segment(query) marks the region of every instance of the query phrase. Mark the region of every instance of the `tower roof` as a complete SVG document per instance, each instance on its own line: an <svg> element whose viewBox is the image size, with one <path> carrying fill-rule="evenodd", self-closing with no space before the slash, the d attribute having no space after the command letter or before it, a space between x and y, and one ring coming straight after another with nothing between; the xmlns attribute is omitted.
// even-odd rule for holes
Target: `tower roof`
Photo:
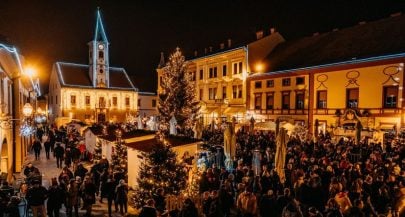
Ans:
<svg viewBox="0 0 405 217"><path fill-rule="evenodd" d="M163 68L165 65L164 53L162 52L161 51L160 63L159 61L158 69Z"/></svg>
<svg viewBox="0 0 405 217"><path fill-rule="evenodd" d="M103 24L101 17L100 9L98 7L96 14L96 24L94 36L94 41L103 41L108 43L108 41Z"/></svg>

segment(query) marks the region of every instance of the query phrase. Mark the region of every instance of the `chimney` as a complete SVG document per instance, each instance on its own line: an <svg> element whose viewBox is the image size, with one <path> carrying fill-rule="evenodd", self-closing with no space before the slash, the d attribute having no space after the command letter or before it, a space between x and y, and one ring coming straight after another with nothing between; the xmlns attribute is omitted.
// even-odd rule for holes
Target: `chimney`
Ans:
<svg viewBox="0 0 405 217"><path fill-rule="evenodd" d="M210 45L209 50L210 53L213 52L213 47L211 46Z"/></svg>
<svg viewBox="0 0 405 217"><path fill-rule="evenodd" d="M335 28L331 31L336 32L340 29L336 28Z"/></svg>
<svg viewBox="0 0 405 217"><path fill-rule="evenodd" d="M314 34L313 32L313 36L318 36L319 34L319 32L315 32Z"/></svg>
<svg viewBox="0 0 405 217"><path fill-rule="evenodd" d="M233 40L229 39L227 41L228 48L230 48L232 45L232 41Z"/></svg>
<svg viewBox="0 0 405 217"><path fill-rule="evenodd" d="M357 24L362 25L366 24L366 21L362 21Z"/></svg>
<svg viewBox="0 0 405 217"><path fill-rule="evenodd" d="M270 28L270 34L272 34L276 32L276 29L274 28Z"/></svg>
<svg viewBox="0 0 405 217"><path fill-rule="evenodd" d="M204 54L207 54L208 50L206 47L204 50Z"/></svg>
<svg viewBox="0 0 405 217"><path fill-rule="evenodd" d="M261 31L257 31L256 34L256 39L258 40L263 38L264 32L263 30L259 30Z"/></svg>
<svg viewBox="0 0 405 217"><path fill-rule="evenodd" d="M396 12L398 13L394 13L389 16L391 17L396 17L401 16L402 13L400 12Z"/></svg>
<svg viewBox="0 0 405 217"><path fill-rule="evenodd" d="M194 56L197 57L198 55L198 53L196 49L194 52Z"/></svg>
<svg viewBox="0 0 405 217"><path fill-rule="evenodd" d="M222 44L221 42L220 47L221 50L225 48L225 44L223 42Z"/></svg>

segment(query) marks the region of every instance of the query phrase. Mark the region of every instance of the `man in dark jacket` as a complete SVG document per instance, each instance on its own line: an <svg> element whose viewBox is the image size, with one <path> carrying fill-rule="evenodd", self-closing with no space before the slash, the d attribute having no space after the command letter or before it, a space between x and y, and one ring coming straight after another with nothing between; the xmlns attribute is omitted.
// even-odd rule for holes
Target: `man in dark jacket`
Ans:
<svg viewBox="0 0 405 217"><path fill-rule="evenodd" d="M64 154L64 148L60 146L62 145L59 143L57 143L55 149L54 148L54 153L56 158L57 166L57 168L62 168L62 162Z"/></svg>
<svg viewBox="0 0 405 217"><path fill-rule="evenodd" d="M40 156L40 152L42 148L40 141L37 139L36 138L32 146L33 151L34 149L35 155L35 159L38 160L39 160Z"/></svg>
<svg viewBox="0 0 405 217"><path fill-rule="evenodd" d="M146 203L147 204L143 207L142 208L141 213L140 211L139 217L157 217L157 212L154 206L155 205L155 201L153 199L149 199Z"/></svg>
<svg viewBox="0 0 405 217"><path fill-rule="evenodd" d="M50 154L51 144L49 136L47 140L44 144L44 146L46 154L46 158L49 159L50 159Z"/></svg>
<svg viewBox="0 0 405 217"><path fill-rule="evenodd" d="M31 208L33 215L33 217L37 217L39 212L43 215L46 215L46 211L44 203L47 198L48 193L46 188L42 186L39 180L34 180L33 183L33 187L29 189L26 196L28 203Z"/></svg>

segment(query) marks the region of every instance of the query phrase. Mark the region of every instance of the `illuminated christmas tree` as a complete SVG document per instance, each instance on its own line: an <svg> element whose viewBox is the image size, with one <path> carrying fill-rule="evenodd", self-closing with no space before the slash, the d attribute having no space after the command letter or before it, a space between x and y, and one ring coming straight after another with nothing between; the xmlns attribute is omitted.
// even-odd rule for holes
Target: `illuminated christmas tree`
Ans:
<svg viewBox="0 0 405 217"><path fill-rule="evenodd" d="M95 145L93 156L93 160L96 161L97 161L101 160L102 156L102 146L101 141L98 140Z"/></svg>
<svg viewBox="0 0 405 217"><path fill-rule="evenodd" d="M141 165L138 180L137 178L138 185L134 191L133 200L135 207L142 207L148 199L152 198L153 194L155 194L159 188L163 189L166 195L178 195L186 186L186 173L184 169L176 160L176 153L171 150L169 146L161 144L156 144L150 153L143 153L142 156L145 160Z"/></svg>
<svg viewBox="0 0 405 217"><path fill-rule="evenodd" d="M126 143L121 139L122 135L122 131L118 129L116 132L117 141L116 142L114 154L112 156L112 164L115 170L119 170L125 174L126 177L127 171L127 148L124 144Z"/></svg>
<svg viewBox="0 0 405 217"><path fill-rule="evenodd" d="M185 62L185 58L182 54L178 47L170 57L163 70L161 84L162 92L159 96L159 102L158 109L160 116L160 127L159 134L164 136L168 135L169 127L169 121L174 116L180 129L180 133L191 136L191 131L197 119L197 113L200 107L195 94L195 87L193 83L193 74L187 72L187 63Z"/></svg>

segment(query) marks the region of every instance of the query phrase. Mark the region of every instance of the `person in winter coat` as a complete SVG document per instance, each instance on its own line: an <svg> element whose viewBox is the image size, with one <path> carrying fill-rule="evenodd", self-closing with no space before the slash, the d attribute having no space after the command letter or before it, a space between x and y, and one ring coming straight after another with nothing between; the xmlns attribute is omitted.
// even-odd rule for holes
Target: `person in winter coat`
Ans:
<svg viewBox="0 0 405 217"><path fill-rule="evenodd" d="M20 198L16 196L12 196L7 206L7 210L8 217L20 217L19 208Z"/></svg>
<svg viewBox="0 0 405 217"><path fill-rule="evenodd" d="M271 190L268 190L267 194L262 197L259 204L260 215L264 217L265 216L277 216L277 201L274 194L273 190L269 189Z"/></svg>
<svg viewBox="0 0 405 217"><path fill-rule="evenodd" d="M128 191L128 187L126 183L125 184L125 180L121 179L115 190L116 196L116 201L120 208L120 211L121 215L125 215L123 214L127 212L127 207L128 195L127 197Z"/></svg>
<svg viewBox="0 0 405 217"><path fill-rule="evenodd" d="M66 210L68 217L72 217L73 211L73 207L75 211L75 216L77 217L79 216L78 209L78 203L79 191L79 187L78 187L75 179L71 179L68 186L67 185L66 202Z"/></svg>
<svg viewBox="0 0 405 217"><path fill-rule="evenodd" d="M105 185L106 189L106 195L108 202L108 211L109 217L113 216L112 215L112 202L115 201L116 196L115 191L116 187L116 183L112 175L110 175ZM117 212L118 212L118 209L114 210Z"/></svg>
<svg viewBox="0 0 405 217"><path fill-rule="evenodd" d="M179 214L179 217L198 217L198 211L195 205L191 200L192 199L187 198L184 202L184 204Z"/></svg>
<svg viewBox="0 0 405 217"><path fill-rule="evenodd" d="M47 141L44 142L44 146L46 154L46 158L49 159L50 159L50 155L51 145L50 138L48 137Z"/></svg>
<svg viewBox="0 0 405 217"><path fill-rule="evenodd" d="M61 145L61 143L56 143L56 147L54 149L54 154L56 158L57 168L62 168L62 162L65 150L64 149Z"/></svg>
<svg viewBox="0 0 405 217"><path fill-rule="evenodd" d="M79 163L74 173L75 178L76 177L78 176L82 179L80 180L84 180L84 178L86 174L89 171L82 165L84 164Z"/></svg>
<svg viewBox="0 0 405 217"><path fill-rule="evenodd" d="M157 212L154 206L155 206L155 201L153 199L149 199L148 201L147 199L146 205L142 207L142 209L139 215L139 217L157 217Z"/></svg>
<svg viewBox="0 0 405 217"><path fill-rule="evenodd" d="M242 215L242 216L247 217L255 216L257 211L257 202L256 197L252 192L252 190L248 187L246 187L244 192L242 194L241 193L237 199L237 208L241 211Z"/></svg>
<svg viewBox="0 0 405 217"><path fill-rule="evenodd" d="M94 205L96 201L95 199L95 195L97 190L95 184L91 181L90 177L86 176L84 180L84 182L81 187L81 191L83 196L83 202L84 202L83 206L86 211L86 217L91 217L92 207L93 203Z"/></svg>
<svg viewBox="0 0 405 217"><path fill-rule="evenodd" d="M42 215L46 215L46 211L44 203L47 198L48 193L46 188L42 186L40 181L38 180L34 180L32 184L33 184L33 187L29 189L27 193L26 198L28 201L28 203L31 208L33 215L33 217L37 217L40 212Z"/></svg>
<svg viewBox="0 0 405 217"><path fill-rule="evenodd" d="M32 149L34 150L35 154L35 160L39 160L40 156L40 152L42 148L40 141L37 138L32 145Z"/></svg>
<svg viewBox="0 0 405 217"><path fill-rule="evenodd" d="M48 216L51 217L59 217L59 212L61 208L62 204L63 200L64 202L65 193L62 188L58 185L57 180L56 178L52 178L51 183L51 185L48 190L47 210Z"/></svg>

